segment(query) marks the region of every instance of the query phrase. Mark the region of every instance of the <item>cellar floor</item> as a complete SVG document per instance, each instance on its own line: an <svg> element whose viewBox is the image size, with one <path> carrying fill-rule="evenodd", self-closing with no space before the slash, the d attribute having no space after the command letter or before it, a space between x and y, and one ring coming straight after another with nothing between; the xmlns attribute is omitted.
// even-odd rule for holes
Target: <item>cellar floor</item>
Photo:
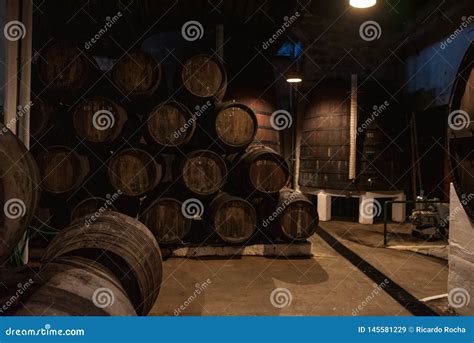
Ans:
<svg viewBox="0 0 474 343"><path fill-rule="evenodd" d="M387 284L374 282L347 259L335 250L318 235L314 235L311 239L313 246L313 258L288 258L242 257L217 259L213 258L199 259L171 258L164 262L164 279L160 295L150 315L291 315L410 315L411 313L383 290ZM361 225L356 223L339 221L320 223L322 229L385 275L417 299L438 295L447 292L447 262L441 259L412 252L388 249L381 247L380 235L380 225ZM449 314L446 298L426 303L439 314ZM271 298L273 290L283 296ZM367 237L363 241L354 237Z"/></svg>

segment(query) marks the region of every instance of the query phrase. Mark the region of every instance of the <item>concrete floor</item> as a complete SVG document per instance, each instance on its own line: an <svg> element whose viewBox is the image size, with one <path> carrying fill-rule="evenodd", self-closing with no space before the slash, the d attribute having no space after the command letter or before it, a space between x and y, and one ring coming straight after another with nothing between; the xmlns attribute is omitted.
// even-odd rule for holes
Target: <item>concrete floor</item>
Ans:
<svg viewBox="0 0 474 343"><path fill-rule="evenodd" d="M314 257L301 259L291 258L240 257L232 259L202 259L171 258L164 262L164 279L160 295L150 315L278 315L282 316L289 315L329 315L348 316L356 314L364 316L375 315L411 315L408 311L397 302L381 288L322 240L318 235L311 237ZM319 224L346 246L393 280L418 299L446 293L448 268L444 260L407 251L394 250L381 247L382 235L380 225L362 225L350 222L333 221ZM447 299L427 304L440 314L450 314L447 309ZM276 298L272 306L271 293L278 288L283 288L282 304Z"/></svg>

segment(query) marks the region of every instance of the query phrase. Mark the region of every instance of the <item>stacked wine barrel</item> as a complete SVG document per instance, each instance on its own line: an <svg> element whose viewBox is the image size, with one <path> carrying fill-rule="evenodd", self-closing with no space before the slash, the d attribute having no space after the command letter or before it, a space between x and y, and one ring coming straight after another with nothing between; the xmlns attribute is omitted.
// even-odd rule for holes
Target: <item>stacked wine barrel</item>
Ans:
<svg viewBox="0 0 474 343"><path fill-rule="evenodd" d="M46 54L50 59L38 62L39 78L43 87L51 87L50 96L38 100L35 139L39 143L34 150L39 165L44 193L42 207L53 213L46 226L60 226L87 215L94 220L110 210L125 213L142 221L152 232L160 244L207 243L243 244L256 241L304 240L314 232L318 221L315 207L303 194L287 191L290 177L288 164L279 153L278 132L268 125L272 107L263 101L251 101L231 91L224 102L228 87L225 67L216 57L204 54L193 55L182 62L176 71L162 70L160 63L151 54L136 50L115 60L106 77L102 77L96 65L88 60L78 59L64 68L63 59L71 54ZM174 84L168 90L164 84ZM50 48L57 50L57 43ZM77 97L70 95L76 91Z"/></svg>

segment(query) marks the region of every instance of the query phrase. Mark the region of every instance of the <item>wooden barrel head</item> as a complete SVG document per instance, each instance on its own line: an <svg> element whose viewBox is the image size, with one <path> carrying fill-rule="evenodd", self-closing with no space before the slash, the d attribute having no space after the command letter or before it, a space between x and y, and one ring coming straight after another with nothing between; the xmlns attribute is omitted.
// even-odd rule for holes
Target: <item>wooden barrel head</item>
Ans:
<svg viewBox="0 0 474 343"><path fill-rule="evenodd" d="M226 145L233 147L244 147L250 144L254 139L256 132L256 117L252 110L243 104L234 103L224 106L216 115L215 126L216 132L220 140Z"/></svg>
<svg viewBox="0 0 474 343"><path fill-rule="evenodd" d="M210 195L215 193L224 185L226 178L226 169L225 162L215 153L208 151L196 151L187 155L187 156L183 163L182 170L182 174L183 182L189 190L197 194L204 195Z"/></svg>
<svg viewBox="0 0 474 343"><path fill-rule="evenodd" d="M189 231L191 226L191 220L185 217L182 212L182 202L176 199L168 198L162 198L154 202L151 206L146 209L140 219L152 232L159 243L166 244L170 244L181 243L183 239Z"/></svg>
<svg viewBox="0 0 474 343"><path fill-rule="evenodd" d="M225 81L225 74L221 65L211 57L206 55L198 55L192 57L185 62L181 75L183 85L192 95L202 98L206 98L216 96L221 90Z"/></svg>
<svg viewBox="0 0 474 343"><path fill-rule="evenodd" d="M119 152L111 158L108 164L108 176L110 181L114 188L120 190L125 194L131 196L141 196L154 189L161 180L163 173L163 168L161 164L157 163L149 153L141 149L126 149Z"/></svg>
<svg viewBox="0 0 474 343"><path fill-rule="evenodd" d="M39 75L43 83L46 85L48 90L55 91L73 92L78 91L85 86L88 81L89 76L91 72L91 64L78 48L66 43L56 43L45 48L41 53L41 57L39 60Z"/></svg>
<svg viewBox="0 0 474 343"><path fill-rule="evenodd" d="M283 231L286 236L296 240L305 239L311 236L315 231L317 224L317 217L314 206L310 203L300 201L289 204L280 219L280 224Z"/></svg>
<svg viewBox="0 0 474 343"><path fill-rule="evenodd" d="M183 105L172 102L160 104L152 110L147 120L147 126L149 134L155 142L163 146L177 147L189 142L195 130L195 120L192 120L192 113Z"/></svg>
<svg viewBox="0 0 474 343"><path fill-rule="evenodd" d="M161 67L157 60L153 56L141 51L133 51L124 55L115 65L112 70L112 79L116 86L123 92L125 96L149 96L153 94L158 87L161 80Z"/></svg>
<svg viewBox="0 0 474 343"><path fill-rule="evenodd" d="M81 101L76 107L73 116L73 125L78 136L87 141L93 143L111 143L119 137L122 131L123 126L127 119L127 115L124 109L111 100L104 97L93 97Z"/></svg>
<svg viewBox="0 0 474 343"><path fill-rule="evenodd" d="M281 159L277 158L272 154L262 154L253 160L249 169L249 178L256 190L266 193L275 193L285 186L288 180L288 172L284 163Z"/></svg>
<svg viewBox="0 0 474 343"><path fill-rule="evenodd" d="M80 187L89 171L89 164L86 157L79 155L69 148L62 146L54 146L42 153L37 157L37 161L40 171L42 188L46 191L56 194L65 193L71 191Z"/></svg>
<svg viewBox="0 0 474 343"><path fill-rule="evenodd" d="M233 198L233 199L226 201L218 206L213 214L211 225L217 234L225 241L231 243L241 243L246 241L251 237L255 230L256 226L256 212L252 205L243 199Z"/></svg>

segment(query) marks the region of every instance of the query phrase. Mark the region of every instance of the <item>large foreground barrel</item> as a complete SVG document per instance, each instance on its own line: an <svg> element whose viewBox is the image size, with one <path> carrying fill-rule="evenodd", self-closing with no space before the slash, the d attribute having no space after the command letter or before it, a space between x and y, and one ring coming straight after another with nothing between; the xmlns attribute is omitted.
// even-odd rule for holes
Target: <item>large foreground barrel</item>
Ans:
<svg viewBox="0 0 474 343"><path fill-rule="evenodd" d="M117 152L109 161L107 165L108 169L108 177L111 184L115 189L120 190L126 195L131 196L142 196L153 190L160 182L164 174L164 168L162 163L158 161L148 152L141 148L129 148Z"/></svg>
<svg viewBox="0 0 474 343"><path fill-rule="evenodd" d="M127 120L127 113L122 107L110 99L103 97L92 97L82 100L76 107L73 116L73 125L75 130L79 137L90 143L96 143L109 144L117 140L122 132L124 124Z"/></svg>
<svg viewBox="0 0 474 343"><path fill-rule="evenodd" d="M243 104L235 102L229 102L220 105L216 108L215 117L213 118L211 130L210 132L214 133L213 138L217 139L217 144L224 152L244 149L253 141L257 131L257 120L254 112L247 106Z"/></svg>
<svg viewBox="0 0 474 343"><path fill-rule="evenodd" d="M188 233L191 227L191 219L184 216L182 207L183 203L177 199L166 197L164 198L160 198L151 203L142 213L140 216L140 220L151 230L157 240L161 244L170 244L181 243L183 239Z"/></svg>
<svg viewBox="0 0 474 343"><path fill-rule="evenodd" d="M459 68L451 99L450 110L448 117L448 126L449 154L451 167L454 179L454 184L462 204L473 222L474 220L474 145L474 44L471 43Z"/></svg>
<svg viewBox="0 0 474 343"><path fill-rule="evenodd" d="M158 296L162 278L162 261L159 246L149 229L138 221L120 213L110 211L102 213L95 221L85 221L84 218L79 219L69 227L61 231L48 246L43 259L46 263L52 261L61 256L80 256L95 260L110 269L121 282L131 301L138 315L145 315L150 311Z"/></svg>
<svg viewBox="0 0 474 343"><path fill-rule="evenodd" d="M184 92L193 102L192 106L202 106L205 102L205 100L216 100L220 101L224 95L227 85L227 78L225 70L222 64L216 59L209 55L202 54L194 56L186 60L181 70L179 83L180 91Z"/></svg>
<svg viewBox="0 0 474 343"><path fill-rule="evenodd" d="M0 265L3 263L13 250L27 229L35 211L40 195L40 178L37 166L31 155L23 144L7 127L0 123L0 203L1 207L0 214Z"/></svg>
<svg viewBox="0 0 474 343"><path fill-rule="evenodd" d="M90 166L87 157L80 155L70 148L65 146L51 146L46 151L40 152L36 158L40 172L42 188L46 191L55 194L61 194L73 191L81 186L90 171Z"/></svg>
<svg viewBox="0 0 474 343"><path fill-rule="evenodd" d="M132 316L136 315L135 311L118 279L107 268L96 262L85 258L73 256L63 256L49 263L45 267L34 280L33 289L29 291L30 295L23 300L20 307L15 312L15 316Z"/></svg>
<svg viewBox="0 0 474 343"><path fill-rule="evenodd" d="M65 42L57 42L48 46L41 51L41 58L38 59L39 76L48 91L59 92L77 92L87 85L91 77L94 67L92 63L84 55L77 47Z"/></svg>
<svg viewBox="0 0 474 343"><path fill-rule="evenodd" d="M212 201L209 206L207 217L210 226L217 234L220 238L229 243L241 243L246 241L252 236L255 231L257 218L256 211L250 203L244 199L224 193L219 193Z"/></svg>
<svg viewBox="0 0 474 343"><path fill-rule="evenodd" d="M159 144L160 146L172 148L181 147L190 141L194 133L196 125L196 119L191 111L183 104L176 102L166 102L158 105L151 111L147 119L146 128L146 137L153 143Z"/></svg>
<svg viewBox="0 0 474 343"><path fill-rule="evenodd" d="M154 94L160 84L162 76L161 66L157 60L152 56L142 51L135 50L127 53L115 64L112 70L112 80L119 90L120 89L125 97L147 97Z"/></svg>
<svg viewBox="0 0 474 343"><path fill-rule="evenodd" d="M179 176L183 184L187 190L197 195L208 196L215 194L225 184L227 171L225 163L219 155L211 151L205 150L196 150L186 155L186 156L181 162L178 167Z"/></svg>
<svg viewBox="0 0 474 343"><path fill-rule="evenodd" d="M269 194L276 193L287 184L289 177L289 168L282 156L270 148L263 146L250 146L244 154L230 157L231 163L234 165L235 171L230 179L236 188L240 189L243 187L247 193L258 193Z"/></svg>

